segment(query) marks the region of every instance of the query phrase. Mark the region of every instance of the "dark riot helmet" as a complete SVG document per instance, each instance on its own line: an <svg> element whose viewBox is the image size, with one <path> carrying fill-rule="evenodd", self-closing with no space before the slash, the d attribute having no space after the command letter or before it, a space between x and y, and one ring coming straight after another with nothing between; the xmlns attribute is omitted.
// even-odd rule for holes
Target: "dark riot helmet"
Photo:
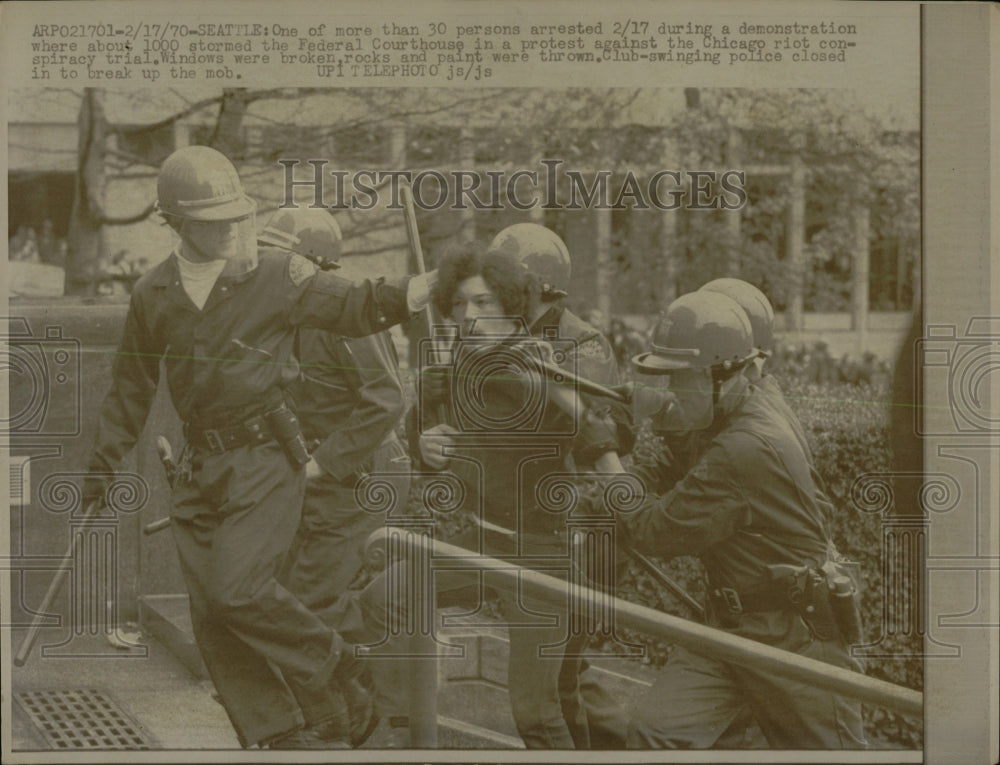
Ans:
<svg viewBox="0 0 1000 765"><path fill-rule="evenodd" d="M663 374L686 369L732 369L755 357L758 352L753 343L753 330L745 312L736 301L718 292L700 290L682 296L673 301L653 330L650 350L634 357L631 361L638 371L648 374Z"/></svg>
<svg viewBox="0 0 1000 765"><path fill-rule="evenodd" d="M770 302L761 290L750 283L736 278L721 278L709 282L701 287L701 290L721 293L731 298L741 306L749 318L753 332L753 343L764 355L769 355L773 349L774 310Z"/></svg>
<svg viewBox="0 0 1000 765"><path fill-rule="evenodd" d="M554 300L558 298L566 297L571 275L571 261L568 249L562 239L550 229L536 223L518 223L505 228L496 235L488 247L489 252L502 252L513 256L530 275L537 281L543 300Z"/></svg>
<svg viewBox="0 0 1000 765"><path fill-rule="evenodd" d="M331 214L325 210L312 208L294 208L276 211L258 237L258 243L283 249L303 256L315 263L321 263L326 267L339 267L342 239L342 233L338 224Z"/></svg>

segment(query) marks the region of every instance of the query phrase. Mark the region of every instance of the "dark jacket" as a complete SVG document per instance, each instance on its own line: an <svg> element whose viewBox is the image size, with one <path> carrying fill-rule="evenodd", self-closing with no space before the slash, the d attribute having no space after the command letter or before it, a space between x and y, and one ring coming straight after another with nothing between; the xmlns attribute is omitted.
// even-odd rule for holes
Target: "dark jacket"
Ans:
<svg viewBox="0 0 1000 765"><path fill-rule="evenodd" d="M624 517L630 535L640 550L669 559L681 555L700 555L713 586L748 591L770 579L769 565L783 564L816 566L826 560L828 545L823 510L814 480L813 466L802 433L790 423L775 398L742 380L745 390L733 394L731 408L713 424L692 468L665 494L649 496L640 509Z"/></svg>
<svg viewBox="0 0 1000 765"><path fill-rule="evenodd" d="M457 402L474 416L456 416L455 403L450 396L443 406L425 405L420 413L413 409L407 423L412 452L419 456L418 434L443 420L467 433L456 437L459 446L448 468L464 482L468 509L483 512L483 520L525 534L552 537L565 531L566 512L552 512L559 489L553 481L571 481L579 470L592 469L593 458L610 449L618 448L618 444L577 429L571 418L554 403L543 397L534 410L530 392L521 379L499 372L483 382L466 379L467 370L499 371L483 357L455 372L459 377L455 389L468 391L466 402ZM568 341L570 351L559 363L566 369L601 384L614 385L618 380L617 366L607 340L597 330L557 305L532 325L532 336L553 340L557 351L565 346L557 341ZM499 425L485 433L466 432L470 423L491 421L497 423L512 423L528 411L536 411L536 417L524 419L524 427L515 432ZM609 402L598 397L582 396L590 406L609 406ZM626 407L620 407L623 423L630 420ZM618 431L631 444L632 432Z"/></svg>
<svg viewBox="0 0 1000 765"><path fill-rule="evenodd" d="M89 468L95 472L115 471L141 434L158 382L162 359L173 405L183 421L201 429L229 426L277 405L283 398L282 387L291 376L293 339L296 326L325 328L346 336L361 336L382 330L408 318L405 282L365 281L356 284L318 269L302 257L262 247L255 268L235 276L220 275L203 309L199 311L184 291L174 253L146 274L134 286L122 341L113 363L113 383L101 409L96 446Z"/></svg>
<svg viewBox="0 0 1000 765"><path fill-rule="evenodd" d="M388 333L383 332L367 337L350 340L322 330L304 329L299 331L298 354L302 376L290 387L306 441L319 440L319 444L311 455L321 467L340 482L362 469L371 470L370 460L374 451L393 431L404 410L403 386L400 380L396 352Z"/></svg>
<svg viewBox="0 0 1000 765"><path fill-rule="evenodd" d="M530 332L533 337L542 338L554 336L560 340L570 341L575 353L561 365L571 371L575 371L579 376L606 386L614 386L620 383L618 368L614 353L607 338L598 330L560 305L554 305L531 326Z"/></svg>

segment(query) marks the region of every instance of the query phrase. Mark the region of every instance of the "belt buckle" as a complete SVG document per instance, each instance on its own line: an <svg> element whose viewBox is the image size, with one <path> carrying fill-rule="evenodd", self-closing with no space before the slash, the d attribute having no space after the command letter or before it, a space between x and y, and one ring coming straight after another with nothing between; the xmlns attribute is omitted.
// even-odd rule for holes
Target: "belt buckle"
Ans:
<svg viewBox="0 0 1000 765"><path fill-rule="evenodd" d="M202 432L202 434L208 446L211 451L221 453L226 451L221 435L220 431L216 429L210 429Z"/></svg>
<svg viewBox="0 0 1000 765"><path fill-rule="evenodd" d="M719 589L718 591L730 612L736 614L741 614L743 610L742 602L737 591L728 587Z"/></svg>

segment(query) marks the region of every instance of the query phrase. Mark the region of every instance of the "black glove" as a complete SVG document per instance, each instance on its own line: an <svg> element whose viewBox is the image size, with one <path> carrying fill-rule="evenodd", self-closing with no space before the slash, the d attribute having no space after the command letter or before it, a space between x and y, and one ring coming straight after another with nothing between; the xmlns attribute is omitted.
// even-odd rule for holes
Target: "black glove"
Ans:
<svg viewBox="0 0 1000 765"><path fill-rule="evenodd" d="M594 408L588 406L581 421L575 441L576 446L574 453L578 460L584 464L592 464L601 456L608 452L619 450L617 427L607 408Z"/></svg>
<svg viewBox="0 0 1000 765"><path fill-rule="evenodd" d="M635 430L630 407L620 402L609 402L607 398L580 394L587 408L576 439L575 455L585 463L591 463L607 451L616 451L621 458L632 452L635 442Z"/></svg>
<svg viewBox="0 0 1000 765"><path fill-rule="evenodd" d="M451 395L452 379L452 365L430 365L421 368L419 381L420 399L423 404L435 404L443 402L449 399Z"/></svg>
<svg viewBox="0 0 1000 765"><path fill-rule="evenodd" d="M636 427L631 406L623 403L612 402L605 405L608 410L607 415L615 423L618 442L618 455L623 457L631 453L635 445L636 439Z"/></svg>

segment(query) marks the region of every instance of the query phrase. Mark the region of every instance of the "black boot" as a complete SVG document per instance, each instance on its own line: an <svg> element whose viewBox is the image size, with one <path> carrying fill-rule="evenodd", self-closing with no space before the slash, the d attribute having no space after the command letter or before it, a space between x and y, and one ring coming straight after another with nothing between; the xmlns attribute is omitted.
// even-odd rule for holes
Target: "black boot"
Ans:
<svg viewBox="0 0 1000 765"><path fill-rule="evenodd" d="M378 718L374 713L372 692L368 690L363 682L364 668L363 662L355 658L353 647L348 647L343 653L342 658L333 671L332 684L336 684L343 693L350 719L350 742L353 747L359 747L368 739L378 723Z"/></svg>

